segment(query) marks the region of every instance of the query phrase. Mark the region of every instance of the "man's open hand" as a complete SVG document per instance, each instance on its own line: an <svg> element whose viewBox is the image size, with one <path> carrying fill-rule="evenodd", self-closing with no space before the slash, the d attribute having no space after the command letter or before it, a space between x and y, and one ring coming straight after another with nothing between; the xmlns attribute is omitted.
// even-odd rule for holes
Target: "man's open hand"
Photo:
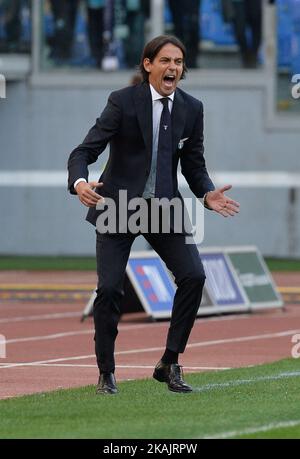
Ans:
<svg viewBox="0 0 300 459"><path fill-rule="evenodd" d="M206 198L206 204L213 210L225 217L233 216L239 212L240 204L237 202L227 197L224 192L231 189L233 185L226 185L225 187L219 188L207 193Z"/></svg>
<svg viewBox="0 0 300 459"><path fill-rule="evenodd" d="M97 183L99 182L83 182L83 181L78 183L76 187L76 191L80 200L85 206L90 207L95 207L100 199L104 202L104 198L100 195L95 192L94 190L95 188L99 188L103 186L103 182Z"/></svg>

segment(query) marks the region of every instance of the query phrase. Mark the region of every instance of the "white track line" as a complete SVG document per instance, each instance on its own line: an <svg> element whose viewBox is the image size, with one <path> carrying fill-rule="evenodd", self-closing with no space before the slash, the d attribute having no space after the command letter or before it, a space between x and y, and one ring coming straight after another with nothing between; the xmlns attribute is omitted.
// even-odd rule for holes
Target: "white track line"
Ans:
<svg viewBox="0 0 300 459"><path fill-rule="evenodd" d="M40 341L56 339L60 339L66 337L81 335L90 334L94 334L94 329L88 329L86 330L81 330L65 332L58 333L46 335L42 335L27 337L10 339L6 339L4 342L0 340L0 344L7 344L27 342L36 341ZM119 330L122 331L133 330L147 328L150 324L141 324L137 325L127 325L119 326ZM169 326L165 323L158 325Z"/></svg>
<svg viewBox="0 0 300 459"><path fill-rule="evenodd" d="M11 323L24 321L25 322L29 321L44 320L49 320L65 318L80 317L81 317L82 313L78 312L68 312L64 313L56 313L46 314L27 316L21 316L9 318L4 318L0 319L0 323Z"/></svg>
<svg viewBox="0 0 300 459"><path fill-rule="evenodd" d="M226 339L208 341L201 343L193 343L186 346L189 347L189 348L220 344L233 343L251 341L262 339L270 339L283 337L300 333L300 329L295 329L297 330L289 330L281 332L271 333L266 334L249 336Z"/></svg>
<svg viewBox="0 0 300 459"><path fill-rule="evenodd" d="M89 358L95 358L95 354L91 354L89 355L79 356L64 358L51 359L38 361L31 362L17 363L12 363L0 366L0 369L6 368L10 368L28 366L34 366L38 364L51 363L64 361L68 360L72 361L73 360L81 360Z"/></svg>
<svg viewBox="0 0 300 459"><path fill-rule="evenodd" d="M299 333L300 331L299 329L295 330L289 330L282 332L273 333L258 335L249 336L233 338L226 339L214 340L199 342L186 345L186 348L203 347L214 345L234 343L237 342L242 342L258 340L263 339L270 339L292 335ZM155 347L151 348L141 349L136 349L124 351L119 351L115 353L116 355L129 354L148 352L161 351L165 349L165 347Z"/></svg>
<svg viewBox="0 0 300 459"><path fill-rule="evenodd" d="M69 313L54 313L37 315L29 316L20 316L9 318L1 318L0 323L7 323L19 321L24 321L24 322L28 321L37 320L49 320L58 318L62 318L70 316L71 317L81 317L83 312L71 312ZM240 314L234 316L229 314L221 317L210 317L204 318L199 317L196 319L196 323L201 323L219 321L223 321L240 320L254 317L253 314ZM150 326L158 327L168 325L170 322L147 322L149 323L139 324L143 326L143 327ZM137 324L133 324L131 326L133 327ZM122 326L122 323L119 325Z"/></svg>
<svg viewBox="0 0 300 459"><path fill-rule="evenodd" d="M290 330L283 332L273 333L261 335L248 336L235 338L208 341L197 343L192 343L186 346L190 348L202 346L223 344L235 342L239 342L255 340L260 339L272 339L275 337L286 336L292 334L296 334L300 332L299 328L298 330ZM81 330L58 333L46 335L34 336L21 338L7 339L4 341L0 340L0 344L7 344L27 342L36 341L40 341L56 339L60 339L66 337L81 335L92 334L94 333L94 329L89 329L87 330ZM141 324L137 325L124 325L119 327L119 331L136 330L141 329L149 327L149 324ZM147 350L142 349L137 351L132 349L132 352L150 352L155 350L159 351L163 348L159 347L160 348L150 348ZM169 327L169 323L164 323L162 324L158 324L165 327ZM120 353L127 353L130 351L120 351Z"/></svg>
<svg viewBox="0 0 300 459"><path fill-rule="evenodd" d="M36 341L40 341L56 339L60 339L66 337L81 335L90 334L94 334L94 329L88 329L86 330L81 330L65 332L58 333L46 335L41 335L21 338L7 339L4 341L0 340L0 344L6 343L7 344L26 342ZM141 324L137 325L127 325L119 326L119 330L122 331L133 330L147 328L150 324ZM158 325L169 326L165 323Z"/></svg>
<svg viewBox="0 0 300 459"><path fill-rule="evenodd" d="M21 343L26 342L41 341L48 340L59 339L67 337L74 336L90 334L94 333L94 330L88 329L90 330L73 331L46 335L29 337L12 339L7 339L4 341L0 341L0 344L4 344Z"/></svg>
<svg viewBox="0 0 300 459"><path fill-rule="evenodd" d="M227 432L222 432L219 434L215 434L207 436L201 437L199 438L208 439L224 439L242 436L242 435L246 435L269 431L275 429L294 427L300 425L300 420L293 420L289 421L285 421L276 423L271 423L266 425L260 426L251 427L240 430L233 431Z"/></svg>
<svg viewBox="0 0 300 459"><path fill-rule="evenodd" d="M259 376L255 378L249 379L232 380L221 383L216 383L208 384L195 388L194 387L194 391L199 392L204 392L213 390L229 388L247 384L255 383L263 381L270 381L283 379L293 377L300 377L300 372L295 372L282 372L277 375L265 376Z"/></svg>
<svg viewBox="0 0 300 459"><path fill-rule="evenodd" d="M87 368L97 368L97 364L69 364L49 363L38 363L40 364L30 365L32 366L43 367L41 366L48 367L58 367ZM200 370L228 370L232 368L230 367L216 367L200 366L202 367L196 366L184 366L185 370L197 371ZM116 365L116 369L123 369L127 368L132 369L154 369L154 365Z"/></svg>
<svg viewBox="0 0 300 459"><path fill-rule="evenodd" d="M279 338L286 336L297 334L300 332L300 329L294 330L289 330L282 332L264 334L260 335L256 335L233 338L218 340L204 341L196 343L189 344L185 347L189 348L200 347L205 347L215 345L222 345L231 343L252 341L259 340ZM0 368L9 368L23 366L29 366L34 365L38 363L48 363L71 360L77 359L94 358L94 354L84 356L68 357L56 359L37 361L11 364L0 366ZM131 349L132 350L119 351L115 352L115 355L124 355L144 353L151 352L161 351L165 350L165 347L152 347L154 348ZM85 333L90 333L90 331L86 329Z"/></svg>

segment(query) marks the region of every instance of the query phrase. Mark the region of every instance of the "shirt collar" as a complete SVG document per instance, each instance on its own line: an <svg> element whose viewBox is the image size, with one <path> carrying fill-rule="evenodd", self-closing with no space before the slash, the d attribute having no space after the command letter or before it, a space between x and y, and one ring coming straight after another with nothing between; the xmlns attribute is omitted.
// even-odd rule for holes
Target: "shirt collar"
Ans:
<svg viewBox="0 0 300 459"><path fill-rule="evenodd" d="M165 96L163 96L157 92L151 84L149 84L151 92L152 100L153 101L158 100L164 97ZM170 99L173 103L174 99L175 91L167 97Z"/></svg>

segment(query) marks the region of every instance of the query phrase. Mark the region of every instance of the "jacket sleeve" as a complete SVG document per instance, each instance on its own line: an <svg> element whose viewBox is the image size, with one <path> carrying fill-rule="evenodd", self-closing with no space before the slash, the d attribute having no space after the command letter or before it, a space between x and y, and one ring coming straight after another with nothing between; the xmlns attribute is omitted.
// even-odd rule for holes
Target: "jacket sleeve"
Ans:
<svg viewBox="0 0 300 459"><path fill-rule="evenodd" d="M96 121L95 125L89 131L82 144L81 144L73 150L69 157L68 164L68 188L71 194L76 194L76 192L73 185L78 178L85 178L88 182L88 166L96 161L98 157L105 149L108 143L111 139L118 131L121 121L121 107L116 93L111 93L108 99L108 102L101 115Z"/></svg>
<svg viewBox="0 0 300 459"><path fill-rule="evenodd" d="M215 189L214 185L208 174L206 167L204 156L203 133L203 106L200 102L200 107L198 112L196 118L191 137L188 141L187 147L181 156L180 160L182 173L186 179L191 190L197 198L202 198L206 192L210 191Z"/></svg>

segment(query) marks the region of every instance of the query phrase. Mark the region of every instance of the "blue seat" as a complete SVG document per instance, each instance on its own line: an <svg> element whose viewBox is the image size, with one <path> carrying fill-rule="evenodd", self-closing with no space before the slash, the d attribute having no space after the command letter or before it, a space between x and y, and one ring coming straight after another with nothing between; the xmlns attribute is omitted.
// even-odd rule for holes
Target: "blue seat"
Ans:
<svg viewBox="0 0 300 459"><path fill-rule="evenodd" d="M30 42L31 37L32 27L31 15L29 7L26 5L24 5L21 10L21 25L22 29L21 34L21 40L24 42Z"/></svg>
<svg viewBox="0 0 300 459"><path fill-rule="evenodd" d="M277 0L277 64L278 68L285 68L290 69L292 62L291 48L292 30L292 17L291 0Z"/></svg>
<svg viewBox="0 0 300 459"><path fill-rule="evenodd" d="M77 15L74 34L74 39L73 43L72 56L71 64L76 65L91 65L90 49L89 47L87 31L87 23L85 17L80 10L79 10Z"/></svg>
<svg viewBox="0 0 300 459"><path fill-rule="evenodd" d="M292 74L300 74L300 32L292 34L291 43L291 70Z"/></svg>
<svg viewBox="0 0 300 459"><path fill-rule="evenodd" d="M228 24L223 21L221 5L221 0L203 0L201 3L201 33L202 39L211 41L217 45L231 45L236 43L232 25Z"/></svg>
<svg viewBox="0 0 300 459"><path fill-rule="evenodd" d="M213 40L216 45L232 45L236 43L232 24L229 24L224 22L222 17L221 10L217 11L219 12L216 12L212 19L213 19Z"/></svg>
<svg viewBox="0 0 300 459"><path fill-rule="evenodd" d="M3 20L4 16L4 12L2 7L0 5L0 39L4 39L5 38L4 25Z"/></svg>
<svg viewBox="0 0 300 459"><path fill-rule="evenodd" d="M52 14L50 13L45 13L44 17L43 26L44 30L44 34L46 37L53 36L54 32L54 19Z"/></svg>
<svg viewBox="0 0 300 459"><path fill-rule="evenodd" d="M28 5L23 4L21 7L20 17L21 21L21 34L20 38L22 42L26 42L26 43L30 42L31 36L31 18L30 11L28 7ZM0 39L4 40L6 39L6 35L4 23L4 18L5 12L4 8L0 6Z"/></svg>
<svg viewBox="0 0 300 459"><path fill-rule="evenodd" d="M299 23L300 21L300 0L287 0L289 1L289 5L291 10L291 14L293 19L294 24L295 22Z"/></svg>
<svg viewBox="0 0 300 459"><path fill-rule="evenodd" d="M300 74L300 0L290 0L290 5L292 21L291 45L291 68L292 74Z"/></svg>
<svg viewBox="0 0 300 459"><path fill-rule="evenodd" d="M202 39L205 40L214 41L214 32L213 34L214 28L214 17L216 9L216 1L214 0L202 0L201 4L200 17L200 31Z"/></svg>

